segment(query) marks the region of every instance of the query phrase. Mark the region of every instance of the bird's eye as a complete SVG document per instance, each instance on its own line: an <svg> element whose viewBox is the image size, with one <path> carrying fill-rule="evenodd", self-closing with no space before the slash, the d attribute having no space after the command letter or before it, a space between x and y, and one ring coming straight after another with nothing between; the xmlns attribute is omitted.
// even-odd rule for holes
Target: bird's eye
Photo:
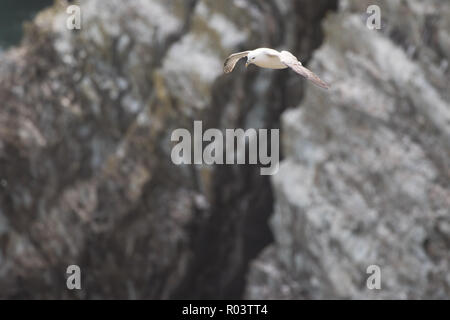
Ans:
<svg viewBox="0 0 450 320"><path fill-rule="evenodd" d="M256 58L257 57L253 57L252 60L255 60Z"/></svg>

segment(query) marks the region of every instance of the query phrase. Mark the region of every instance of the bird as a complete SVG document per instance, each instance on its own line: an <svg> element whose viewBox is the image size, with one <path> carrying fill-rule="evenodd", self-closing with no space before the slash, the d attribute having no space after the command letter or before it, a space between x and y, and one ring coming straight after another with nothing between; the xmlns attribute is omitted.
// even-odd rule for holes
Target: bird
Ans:
<svg viewBox="0 0 450 320"><path fill-rule="evenodd" d="M330 86L318 77L317 75L302 65L302 64L290 51L282 51L280 52L274 49L268 48L258 48L258 49L231 54L225 61L223 70L225 74L232 72L235 66L240 59L247 57L247 61L245 65L247 68L251 63L259 67L273 69L284 69L289 68L311 81L316 85L327 90Z"/></svg>

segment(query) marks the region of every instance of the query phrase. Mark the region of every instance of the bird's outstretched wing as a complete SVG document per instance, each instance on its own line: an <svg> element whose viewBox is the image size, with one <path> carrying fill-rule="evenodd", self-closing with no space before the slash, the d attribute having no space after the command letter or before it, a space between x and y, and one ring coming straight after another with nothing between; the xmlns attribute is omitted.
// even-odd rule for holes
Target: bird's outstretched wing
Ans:
<svg viewBox="0 0 450 320"><path fill-rule="evenodd" d="M301 75L307 79L311 81L318 86L322 88L327 89L329 88L329 85L322 80L315 74L311 71L303 66L302 65L294 55L287 51L282 51L280 54L280 58L281 62L292 69L297 73Z"/></svg>
<svg viewBox="0 0 450 320"><path fill-rule="evenodd" d="M250 51L246 51L244 52L234 53L227 58L224 63L224 69L223 67L224 73L228 73L232 72L237 62L242 58L247 56Z"/></svg>

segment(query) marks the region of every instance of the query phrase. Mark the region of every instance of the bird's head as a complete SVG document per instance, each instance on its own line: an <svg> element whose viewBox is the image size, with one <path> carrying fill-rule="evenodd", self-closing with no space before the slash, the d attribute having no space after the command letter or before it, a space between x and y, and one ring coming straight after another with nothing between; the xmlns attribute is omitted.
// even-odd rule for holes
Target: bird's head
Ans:
<svg viewBox="0 0 450 320"><path fill-rule="evenodd" d="M256 54L252 52L250 52L247 57L247 61L245 65L247 68L248 66L249 65L255 63L255 62L257 58Z"/></svg>

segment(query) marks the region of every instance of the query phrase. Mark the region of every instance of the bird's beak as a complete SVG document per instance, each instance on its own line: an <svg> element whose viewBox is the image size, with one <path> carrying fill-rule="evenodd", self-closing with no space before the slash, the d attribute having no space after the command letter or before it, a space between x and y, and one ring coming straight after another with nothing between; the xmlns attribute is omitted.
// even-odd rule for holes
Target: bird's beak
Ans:
<svg viewBox="0 0 450 320"><path fill-rule="evenodd" d="M247 60L245 65L246 69L250 63L250 62L251 61Z"/></svg>

